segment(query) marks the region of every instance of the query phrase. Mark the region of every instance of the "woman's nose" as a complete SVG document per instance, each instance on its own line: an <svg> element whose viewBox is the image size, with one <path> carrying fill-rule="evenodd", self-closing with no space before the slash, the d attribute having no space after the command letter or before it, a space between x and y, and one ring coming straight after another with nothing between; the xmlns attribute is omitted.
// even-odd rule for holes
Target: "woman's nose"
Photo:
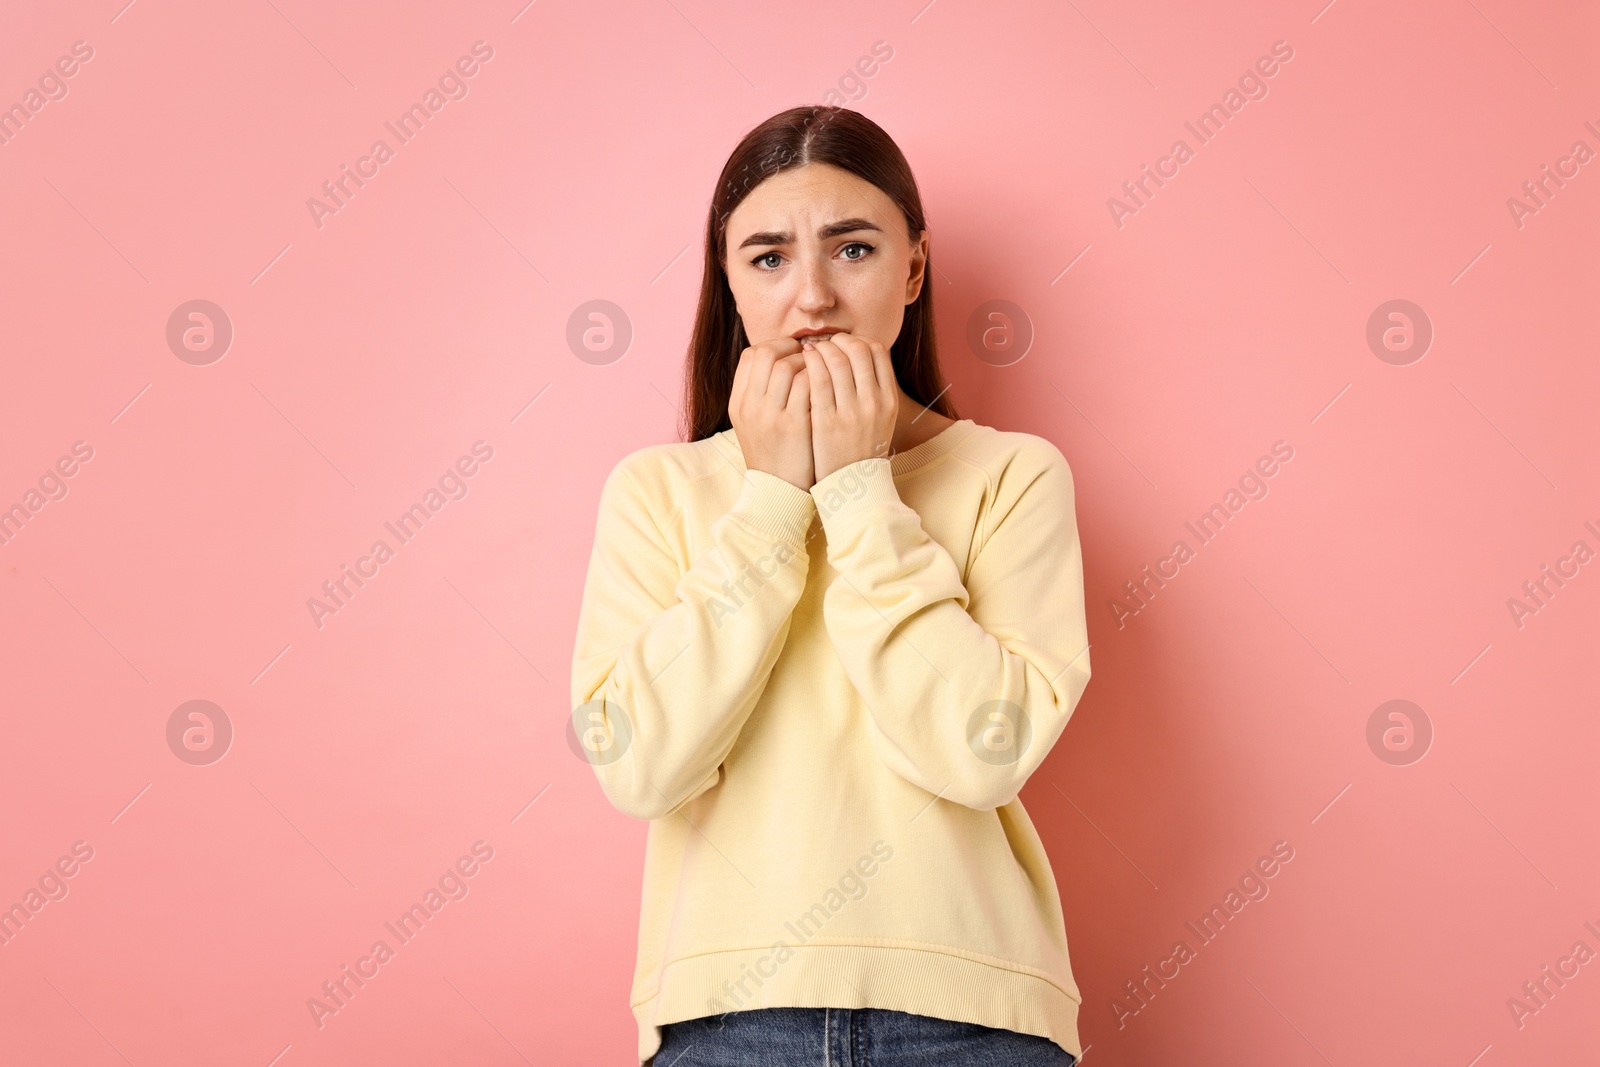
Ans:
<svg viewBox="0 0 1600 1067"><path fill-rule="evenodd" d="M806 312L830 308L834 301L831 275L826 260L820 257L807 256L799 264L799 288L796 298L797 306Z"/></svg>

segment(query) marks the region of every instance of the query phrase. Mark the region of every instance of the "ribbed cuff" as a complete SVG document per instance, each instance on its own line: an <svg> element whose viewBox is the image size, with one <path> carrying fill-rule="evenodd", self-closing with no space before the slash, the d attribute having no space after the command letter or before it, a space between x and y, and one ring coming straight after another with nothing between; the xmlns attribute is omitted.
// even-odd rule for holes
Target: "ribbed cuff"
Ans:
<svg viewBox="0 0 1600 1067"><path fill-rule="evenodd" d="M744 472L743 486L728 513L747 525L803 548L806 543L806 536L817 510L816 503L810 493L779 477L764 471L748 469Z"/></svg>
<svg viewBox="0 0 1600 1067"><path fill-rule="evenodd" d="M830 530L877 505L903 503L893 480L890 459L883 457L875 457L858 461L836 470L813 485L810 492L825 529Z"/></svg>

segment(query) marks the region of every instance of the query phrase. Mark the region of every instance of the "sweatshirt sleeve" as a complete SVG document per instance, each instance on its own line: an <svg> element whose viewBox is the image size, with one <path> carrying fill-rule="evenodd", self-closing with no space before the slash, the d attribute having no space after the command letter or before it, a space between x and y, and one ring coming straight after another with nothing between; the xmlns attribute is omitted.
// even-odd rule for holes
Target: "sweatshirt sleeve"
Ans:
<svg viewBox="0 0 1600 1067"><path fill-rule="evenodd" d="M887 458L866 459L831 473L812 488L826 533L829 561L840 573L823 598L826 629L848 676L870 711L875 745L887 768L932 794L983 811L1011 802L1057 741L1090 678L1081 555L1074 514L1074 482L1066 460L1051 442L1031 435L994 481L991 505L981 519L965 584L953 557L924 530L919 514L900 499Z"/></svg>
<svg viewBox="0 0 1600 1067"><path fill-rule="evenodd" d="M710 547L684 571L625 460L612 471L602 489L594 539L576 631L571 690L574 734L611 804L639 820L665 817L718 783L722 764L763 690L787 636L792 610L804 591L809 561L804 539L816 509L808 492L769 473L747 469L733 506L710 525Z"/></svg>

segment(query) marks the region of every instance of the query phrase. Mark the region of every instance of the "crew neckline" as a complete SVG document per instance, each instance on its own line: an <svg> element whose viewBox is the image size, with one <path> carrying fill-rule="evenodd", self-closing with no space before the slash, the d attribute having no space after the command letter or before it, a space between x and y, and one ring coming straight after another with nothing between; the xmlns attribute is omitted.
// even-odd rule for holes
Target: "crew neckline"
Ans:
<svg viewBox="0 0 1600 1067"><path fill-rule="evenodd" d="M978 426L970 419L963 418L955 421L934 435L916 446L888 457L892 475L898 476L923 467L956 448ZM730 453L741 470L745 469L743 454L734 429L730 427L715 436L722 438L732 446Z"/></svg>

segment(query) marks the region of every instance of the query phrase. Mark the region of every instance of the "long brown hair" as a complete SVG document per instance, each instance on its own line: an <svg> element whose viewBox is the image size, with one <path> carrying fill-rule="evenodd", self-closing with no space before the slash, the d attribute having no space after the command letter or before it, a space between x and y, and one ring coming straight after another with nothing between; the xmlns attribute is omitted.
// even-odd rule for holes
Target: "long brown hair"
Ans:
<svg viewBox="0 0 1600 1067"><path fill-rule="evenodd" d="M883 129L862 114L842 107L800 106L774 115L750 131L737 145L724 165L707 217L701 292L687 358L684 413L686 441L697 441L732 427L727 412L735 372L742 351L749 346L724 269L726 221L741 201L765 178L810 163L827 163L847 171L881 189L902 211L913 242L927 225L918 189L904 154ZM918 298L906 308L902 328L890 351L897 382L912 399L951 419L960 417L948 398L939 368L934 327L931 253Z"/></svg>

